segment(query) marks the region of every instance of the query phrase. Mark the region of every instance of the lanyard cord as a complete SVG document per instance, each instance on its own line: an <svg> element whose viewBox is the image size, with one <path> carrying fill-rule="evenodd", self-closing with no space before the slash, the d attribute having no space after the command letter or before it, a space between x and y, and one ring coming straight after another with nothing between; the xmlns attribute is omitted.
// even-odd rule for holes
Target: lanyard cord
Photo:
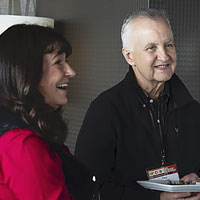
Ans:
<svg viewBox="0 0 200 200"><path fill-rule="evenodd" d="M161 124L162 122L163 124L163 128L164 126L165 121L163 117L162 116L162 120L160 114L160 108L161 104L162 103L158 102L157 107L157 115L156 117L156 112L152 104L151 103L148 109L152 123L153 127L155 132L157 132L157 130L158 130L160 138L161 152L161 164L164 165L166 161L165 148L164 137L163 130ZM157 116L157 121L156 119ZM156 122L158 123L155 123Z"/></svg>

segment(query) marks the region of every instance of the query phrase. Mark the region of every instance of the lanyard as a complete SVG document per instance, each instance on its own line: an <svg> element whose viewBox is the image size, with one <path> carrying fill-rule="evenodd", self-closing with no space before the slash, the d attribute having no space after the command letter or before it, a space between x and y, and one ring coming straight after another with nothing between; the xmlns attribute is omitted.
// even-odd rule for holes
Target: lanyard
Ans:
<svg viewBox="0 0 200 200"><path fill-rule="evenodd" d="M144 108L148 109L148 113L149 113L154 131L157 135L158 133L160 138L161 154L161 163L163 166L166 162L166 153L165 142L164 137L165 139L164 130L165 124L166 122L164 118L164 113L168 111L169 110L168 106L170 106L169 101L169 96L167 91L164 98L164 96L162 96L162 99L158 100L160 101L153 103L157 100L154 100L148 97L148 96L136 83L135 87L138 93L138 99ZM167 94L167 99L165 98L166 96Z"/></svg>
<svg viewBox="0 0 200 200"><path fill-rule="evenodd" d="M164 128L165 122L164 115L162 115L161 117L160 112L164 112L164 110L160 111L161 107L161 102L159 102L155 105L153 105L153 100L150 100L150 105L148 107L149 112L152 123L152 125L156 134L159 134L160 139L161 153L161 164L162 166L165 165L166 161L166 152L165 147L164 132ZM156 105L156 109L155 107Z"/></svg>

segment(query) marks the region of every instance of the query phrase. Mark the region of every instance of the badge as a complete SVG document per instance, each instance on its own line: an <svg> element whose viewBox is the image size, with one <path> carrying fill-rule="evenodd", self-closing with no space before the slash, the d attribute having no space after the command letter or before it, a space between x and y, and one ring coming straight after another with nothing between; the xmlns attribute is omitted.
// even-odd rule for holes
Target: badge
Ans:
<svg viewBox="0 0 200 200"><path fill-rule="evenodd" d="M145 172L147 172L148 179L151 181L155 181L153 180L158 181L156 180L161 181L167 181L165 180L174 181L179 181L179 177L177 167L175 163L171 164L167 164L163 166L157 168L149 169Z"/></svg>

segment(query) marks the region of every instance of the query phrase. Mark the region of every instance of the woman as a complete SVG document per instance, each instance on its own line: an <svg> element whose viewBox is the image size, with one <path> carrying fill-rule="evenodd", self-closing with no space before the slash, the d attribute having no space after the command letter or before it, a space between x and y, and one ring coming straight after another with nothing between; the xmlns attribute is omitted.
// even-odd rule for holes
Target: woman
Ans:
<svg viewBox="0 0 200 200"><path fill-rule="evenodd" d="M56 33L53 29L36 25L28 25L22 24L9 27L0 37L0 199L13 200L86 200L92 199L96 190L96 184L95 177L89 172L78 162L74 158L63 144L66 138L67 128L61 116L61 106L67 103L67 88L69 84L69 79L75 76L75 72L65 60L71 53L71 46L60 34Z"/></svg>

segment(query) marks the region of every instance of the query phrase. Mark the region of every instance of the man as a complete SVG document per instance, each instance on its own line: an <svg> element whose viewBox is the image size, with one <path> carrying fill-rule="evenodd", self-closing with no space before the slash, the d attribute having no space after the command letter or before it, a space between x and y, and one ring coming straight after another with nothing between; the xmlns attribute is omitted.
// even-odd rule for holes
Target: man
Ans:
<svg viewBox="0 0 200 200"><path fill-rule="evenodd" d="M162 200L181 199L196 200L200 199L200 193L183 192L177 193L162 192L145 189L137 184L137 180L147 180L147 169L157 166L164 166L168 163L175 163L178 169L179 177L185 182L198 180L200 165L200 158L197 152L200 152L200 106L191 96L186 88L174 72L176 67L176 52L172 30L168 19L163 12L152 9L146 9L134 13L123 23L121 34L123 46L122 51L125 59L130 66L129 71L124 79L115 86L99 95L91 104L87 112L77 140L75 155L90 168L96 173L100 181L100 195L102 200L154 200L158 199Z"/></svg>

